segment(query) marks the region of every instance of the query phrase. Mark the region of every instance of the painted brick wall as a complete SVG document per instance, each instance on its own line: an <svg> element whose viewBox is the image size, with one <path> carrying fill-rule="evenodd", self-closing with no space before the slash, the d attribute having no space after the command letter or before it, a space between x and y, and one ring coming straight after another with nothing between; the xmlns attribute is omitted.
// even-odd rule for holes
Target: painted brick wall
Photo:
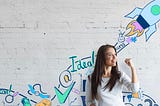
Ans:
<svg viewBox="0 0 160 106"><path fill-rule="evenodd" d="M78 61L85 62L94 62L91 60L95 59L96 52L99 46L107 43L115 45L118 41L120 33L124 32L126 27L133 19L124 17L126 15L137 7L143 8L152 0L73 0L0 0L0 73L0 105L7 106L28 106L37 104L37 106L43 106L43 102L52 104L52 106L85 106L83 98L85 95L85 83L86 75L93 69L92 65L82 69L77 69L73 72L72 67L74 63L75 67L78 67ZM118 54L119 64L120 69L125 71L126 73L130 74L123 61L127 57L132 57L136 67L141 87L140 97L131 99L127 98L127 94L124 93L124 102L129 104L134 104L134 106L156 106L160 104L159 100L160 96L159 92L160 86L159 82L160 78L159 63L160 65L160 41L159 30L160 24L156 23L157 30L146 43L145 33L141 36L136 38L137 40L121 50ZM58 100L59 98L56 94L56 88L63 93L70 87L72 88L65 100ZM30 104L24 103L23 99L29 100ZM74 62L72 61L72 60L75 55ZM42 101L46 98L48 101ZM43 96L38 95L43 93ZM33 88L33 91L30 89Z"/></svg>

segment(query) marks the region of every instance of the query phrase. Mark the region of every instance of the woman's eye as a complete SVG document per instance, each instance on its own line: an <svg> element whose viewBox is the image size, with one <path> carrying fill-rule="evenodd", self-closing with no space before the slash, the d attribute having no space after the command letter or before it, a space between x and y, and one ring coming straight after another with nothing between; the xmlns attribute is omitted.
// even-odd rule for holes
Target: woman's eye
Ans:
<svg viewBox="0 0 160 106"><path fill-rule="evenodd" d="M108 57L111 57L113 55L111 54L107 54Z"/></svg>
<svg viewBox="0 0 160 106"><path fill-rule="evenodd" d="M106 53L106 56L109 57L116 56L116 54L108 53Z"/></svg>

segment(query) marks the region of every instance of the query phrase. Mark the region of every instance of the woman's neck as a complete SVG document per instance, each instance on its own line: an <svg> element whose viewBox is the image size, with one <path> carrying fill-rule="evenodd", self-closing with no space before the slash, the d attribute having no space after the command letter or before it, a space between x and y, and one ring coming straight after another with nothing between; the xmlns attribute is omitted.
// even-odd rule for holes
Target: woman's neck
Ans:
<svg viewBox="0 0 160 106"><path fill-rule="evenodd" d="M105 67L105 75L104 73L103 77L110 77L111 75L111 71L112 67L110 65L109 67Z"/></svg>

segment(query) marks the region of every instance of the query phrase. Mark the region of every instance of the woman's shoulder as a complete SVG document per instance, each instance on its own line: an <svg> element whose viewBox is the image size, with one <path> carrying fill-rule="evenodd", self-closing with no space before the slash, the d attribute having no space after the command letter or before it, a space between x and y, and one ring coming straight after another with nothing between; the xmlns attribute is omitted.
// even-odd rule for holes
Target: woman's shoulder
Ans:
<svg viewBox="0 0 160 106"><path fill-rule="evenodd" d="M119 71L120 73L120 81L124 79L126 76L127 78L127 74L125 72L121 71Z"/></svg>
<svg viewBox="0 0 160 106"><path fill-rule="evenodd" d="M126 75L127 74L123 71L119 71L119 72L121 76L122 77Z"/></svg>

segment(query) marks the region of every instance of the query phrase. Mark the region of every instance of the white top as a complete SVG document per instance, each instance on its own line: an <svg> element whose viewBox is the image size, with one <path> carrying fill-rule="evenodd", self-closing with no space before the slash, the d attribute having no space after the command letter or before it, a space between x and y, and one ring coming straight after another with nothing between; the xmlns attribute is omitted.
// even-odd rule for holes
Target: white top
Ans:
<svg viewBox="0 0 160 106"><path fill-rule="evenodd" d="M101 87L100 84L97 89L97 94L98 98L97 103L98 101L98 106L125 106L123 102L123 97L122 92L123 86L126 86L126 88L129 88L127 89L133 92L138 92L139 88L139 84L138 82L136 83L132 83L130 77L129 79L128 75L123 72L120 73L122 73L120 79L115 85L112 90L113 91L109 91L109 90L107 87L104 91L104 87L108 82L110 78L104 78L102 77ZM96 104L95 100L92 100L91 97L91 84L89 80L87 80L86 93L86 102L87 106L90 106L91 102L92 103Z"/></svg>

